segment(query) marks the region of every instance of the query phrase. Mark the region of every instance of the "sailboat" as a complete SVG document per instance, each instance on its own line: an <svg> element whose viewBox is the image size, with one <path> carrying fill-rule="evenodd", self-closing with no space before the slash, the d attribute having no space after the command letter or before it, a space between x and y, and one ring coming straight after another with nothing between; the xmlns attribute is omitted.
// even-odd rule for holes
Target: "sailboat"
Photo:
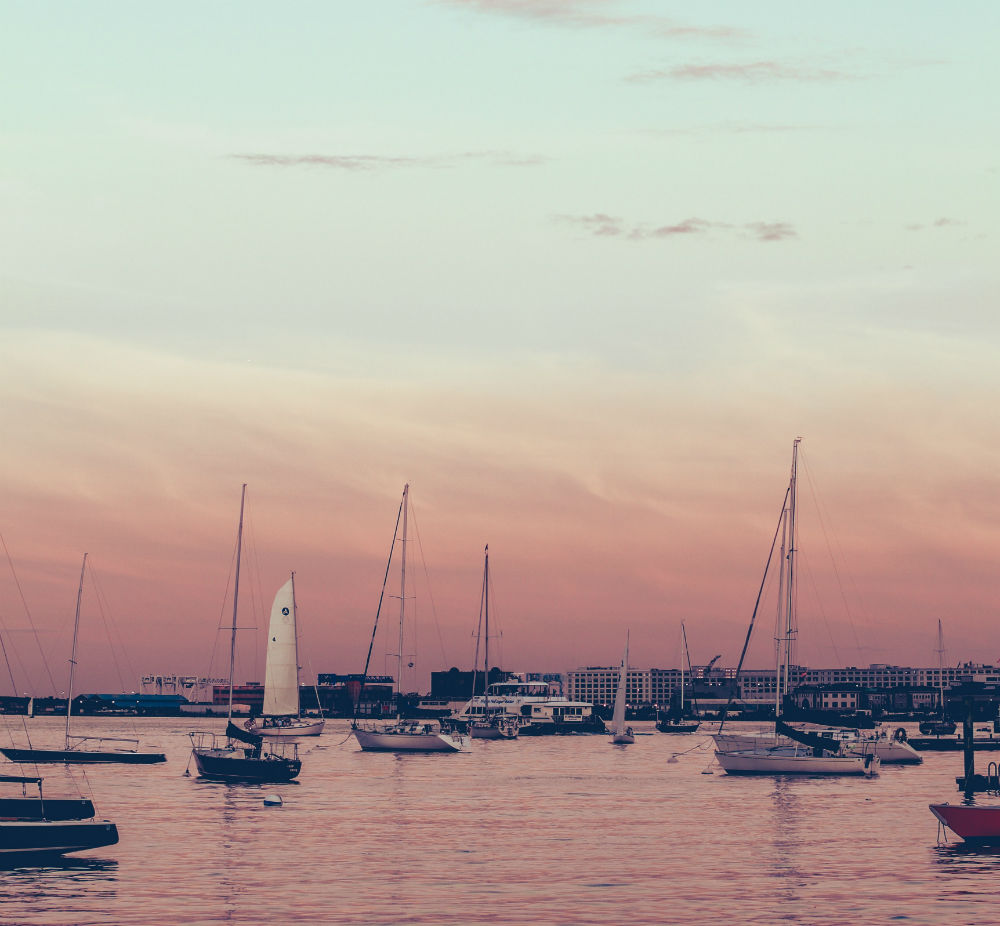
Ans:
<svg viewBox="0 0 1000 926"><path fill-rule="evenodd" d="M230 644L229 683L227 728L223 737L211 732L193 732L189 734L192 744L192 752L200 777L214 780L276 783L291 781L299 775L301 767L296 744L292 742L265 746L263 736L239 728L233 722L233 694L240 573L246 490L247 485L242 485L234 581L233 609Z"/></svg>
<svg viewBox="0 0 1000 926"><path fill-rule="evenodd" d="M684 720L685 672L685 660L690 670L690 659L687 642L685 625L682 620L681 627L684 650L680 663L680 683L679 708L676 716L671 714L657 719L656 728L659 732L668 733L692 733L697 731L700 726L700 722L696 720Z"/></svg>
<svg viewBox="0 0 1000 926"><path fill-rule="evenodd" d="M71 734L71 725L80 616L88 554L84 553L77 596L71 654L66 717L63 749L47 749L29 748L0 747L0 752L13 762L42 763L94 764L99 763L132 764L152 764L166 761L166 754L153 752L140 752L138 738L81 736ZM106 743L114 744L110 749L100 748ZM98 748L87 748L95 744Z"/></svg>
<svg viewBox="0 0 1000 926"><path fill-rule="evenodd" d="M620 671L619 679L614 703L611 732L612 733L611 742L616 745L623 745L634 744L635 737L631 728L625 726L626 695L627 683L629 640L628 633Z"/></svg>
<svg viewBox="0 0 1000 926"><path fill-rule="evenodd" d="M406 721L401 717L401 681L404 640L403 636L406 596L406 551L408 524L408 483L404 487L396 524L397 531L402 518L402 530L400 554L400 604L396 680L396 719L392 722L384 724L369 723L361 726L356 717L352 725L352 730L362 751L412 752L460 752L465 746L464 738L457 734L449 734L435 728L433 723ZM367 676L385 588L385 579L377 612L363 678ZM394 530L393 544L386 570L386 581L398 537Z"/></svg>
<svg viewBox="0 0 1000 926"><path fill-rule="evenodd" d="M21 785L21 797L0 797L0 866L23 862L43 860L71 853L114 845L119 841L118 829L112 821L95 819L94 803L87 799L61 799L43 798L42 777L1 775L0 783ZM28 785L37 786L37 796L27 794Z"/></svg>
<svg viewBox="0 0 1000 926"><path fill-rule="evenodd" d="M776 678L777 683L775 727L773 734L758 736L731 736L720 732L714 736L716 747L715 755L720 767L730 774L875 775L881 762L873 750L859 755L848 753L839 741L831 737L803 732L781 721L782 679L787 693L794 637L797 632L796 611L797 574L796 569L796 519L798 450L801 438L793 442L791 474L775 538L782 533L779 590L779 616L783 618L783 633L778 639Z"/></svg>
<svg viewBox="0 0 1000 926"><path fill-rule="evenodd" d="M250 732L266 737L288 737L319 736L326 721L302 718L300 714L298 648L296 624L297 614L293 571L290 579L279 589L274 600L270 617L265 674L265 686L261 721L252 720L248 725Z"/></svg>
<svg viewBox="0 0 1000 926"><path fill-rule="evenodd" d="M490 688L489 669L489 607L490 585L488 544L485 549L481 615L484 617L485 629L484 652L484 701L481 715L469 720L468 731L470 737L490 740L513 739L517 737L519 724L516 716L507 714L502 706L491 711L489 703ZM473 686L473 699L475 696L475 680Z"/></svg>

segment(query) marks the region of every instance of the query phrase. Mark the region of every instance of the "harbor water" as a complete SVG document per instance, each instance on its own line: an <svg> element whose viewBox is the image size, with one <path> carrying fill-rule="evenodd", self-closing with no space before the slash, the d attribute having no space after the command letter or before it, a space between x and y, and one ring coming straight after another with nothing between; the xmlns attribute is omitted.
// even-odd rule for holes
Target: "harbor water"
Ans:
<svg viewBox="0 0 1000 926"><path fill-rule="evenodd" d="M473 743L467 754L405 755L360 753L344 721L329 721L324 736L300 742L303 771L297 784L252 786L209 783L183 775L189 758L188 730L225 727L222 720L81 718L74 732L141 736L145 745L167 753L168 763L151 766L39 767L49 797L91 794L101 816L118 823L120 844L40 867L13 868L0 873L0 923L13 924L386 924L829 924L862 923L948 924L996 922L1000 850L968 849L956 840L942 845L928 803L960 800L954 780L961 767L960 753L927 754L921 767L884 766L878 778L743 778L726 776L713 764L709 725L689 736L656 734L651 724L636 724L636 744L617 748L601 735ZM27 720L35 745L59 744L62 726L55 717ZM22 718L7 717L6 738L20 739ZM282 806L264 806L263 798L280 793Z"/></svg>

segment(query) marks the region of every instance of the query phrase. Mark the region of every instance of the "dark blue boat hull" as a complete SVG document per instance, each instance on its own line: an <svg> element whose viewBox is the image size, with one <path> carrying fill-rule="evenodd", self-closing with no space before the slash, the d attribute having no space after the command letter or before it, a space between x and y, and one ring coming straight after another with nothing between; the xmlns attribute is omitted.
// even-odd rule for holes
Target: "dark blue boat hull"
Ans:
<svg viewBox="0 0 1000 926"><path fill-rule="evenodd" d="M8 748L0 748L0 752L13 762L35 764L44 763L91 764L151 764L167 761L164 753L140 753L109 751L59 750Z"/></svg>
<svg viewBox="0 0 1000 926"><path fill-rule="evenodd" d="M109 821L55 821L40 820L36 821L0 821L0 864L62 855L67 853L99 848L117 844L119 840L117 827Z"/></svg>

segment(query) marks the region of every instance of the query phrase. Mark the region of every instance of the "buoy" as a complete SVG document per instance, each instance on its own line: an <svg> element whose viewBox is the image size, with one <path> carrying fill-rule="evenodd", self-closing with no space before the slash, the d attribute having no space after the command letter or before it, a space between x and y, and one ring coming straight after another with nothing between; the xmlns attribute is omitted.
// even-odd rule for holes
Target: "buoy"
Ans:
<svg viewBox="0 0 1000 926"><path fill-rule="evenodd" d="M277 794L269 794L264 797L263 802L265 806L281 806L283 803L282 798Z"/></svg>

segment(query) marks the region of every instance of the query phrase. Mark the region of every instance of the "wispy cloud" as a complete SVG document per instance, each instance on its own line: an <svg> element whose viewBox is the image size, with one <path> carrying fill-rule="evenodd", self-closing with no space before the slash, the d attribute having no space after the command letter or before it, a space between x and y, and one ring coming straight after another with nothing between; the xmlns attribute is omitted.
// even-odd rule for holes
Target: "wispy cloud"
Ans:
<svg viewBox="0 0 1000 926"><path fill-rule="evenodd" d="M965 222L957 219L946 217L941 217L929 223L915 223L907 225L906 229L910 231L919 231L928 228L943 228L964 226Z"/></svg>
<svg viewBox="0 0 1000 926"><path fill-rule="evenodd" d="M719 135L764 134L774 134L815 131L822 129L822 125L810 124L792 125L794 124L742 123L727 122L697 126L679 127L648 130L640 134L651 136L696 136Z"/></svg>
<svg viewBox="0 0 1000 926"><path fill-rule="evenodd" d="M729 39L745 35L745 29L726 25L699 25L680 22L669 17L619 12L622 6L620 0L435 0L438 4L462 8L486 14L505 16L574 27L593 28L637 28L654 35L666 38L682 38L692 36L725 39Z"/></svg>
<svg viewBox="0 0 1000 926"><path fill-rule="evenodd" d="M731 63L685 64L659 69L651 69L635 73L627 79L632 82L649 82L667 80L692 81L740 81L746 83L760 83L770 81L818 82L851 79L858 75L832 68L819 68L787 64L776 61L755 61L746 63Z"/></svg>
<svg viewBox="0 0 1000 926"><path fill-rule="evenodd" d="M714 230L723 231L765 242L779 241L799 237L791 223L759 221L737 224L692 217L674 223L655 226L644 224L628 224L621 218L602 213L586 215L558 215L554 217L556 221L577 226L597 237L610 237L621 236L633 240L664 239L705 234Z"/></svg>
<svg viewBox="0 0 1000 926"><path fill-rule="evenodd" d="M258 153L235 153L229 157L258 166L281 167L321 167L349 171L368 171L403 168L450 168L462 163L478 161L498 166L529 167L546 163L547 158L537 155L521 155L504 151L482 151L443 155L421 156L351 155L321 154L295 155Z"/></svg>

